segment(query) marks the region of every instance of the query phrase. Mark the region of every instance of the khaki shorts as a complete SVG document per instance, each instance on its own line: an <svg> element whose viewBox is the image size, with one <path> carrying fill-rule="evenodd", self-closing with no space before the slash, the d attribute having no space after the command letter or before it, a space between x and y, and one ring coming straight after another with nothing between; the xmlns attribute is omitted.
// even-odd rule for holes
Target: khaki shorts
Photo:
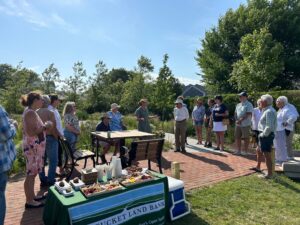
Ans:
<svg viewBox="0 0 300 225"><path fill-rule="evenodd" d="M250 138L250 126L243 127L237 126L235 128L235 138L247 139Z"/></svg>

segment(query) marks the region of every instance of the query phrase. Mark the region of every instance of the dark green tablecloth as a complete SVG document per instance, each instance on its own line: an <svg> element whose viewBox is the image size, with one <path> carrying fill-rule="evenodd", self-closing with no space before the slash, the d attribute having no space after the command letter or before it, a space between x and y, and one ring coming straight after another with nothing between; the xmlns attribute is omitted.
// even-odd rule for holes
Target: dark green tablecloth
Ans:
<svg viewBox="0 0 300 225"><path fill-rule="evenodd" d="M49 189L47 200L44 209L43 218L45 225L53 225L72 224L76 225L91 224L107 225L126 224L164 224L167 217L168 189L168 181L166 176L157 173L153 173L157 179L119 190L114 192L96 196L87 199L80 191L75 191L74 196L66 197L57 192L54 186Z"/></svg>

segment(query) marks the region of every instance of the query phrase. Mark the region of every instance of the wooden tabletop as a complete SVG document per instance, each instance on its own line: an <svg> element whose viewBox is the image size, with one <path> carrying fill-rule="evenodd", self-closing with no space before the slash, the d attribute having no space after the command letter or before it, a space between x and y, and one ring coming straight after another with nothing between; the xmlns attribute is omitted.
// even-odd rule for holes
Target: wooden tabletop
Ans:
<svg viewBox="0 0 300 225"><path fill-rule="evenodd" d="M108 132L104 132L104 131L99 132L95 131L96 132L91 132L92 135L98 138L103 139L112 139L129 138L136 138L147 137L151 137L155 136L155 134L143 132L136 130L126 130L124 131L110 131L110 138L108 138Z"/></svg>

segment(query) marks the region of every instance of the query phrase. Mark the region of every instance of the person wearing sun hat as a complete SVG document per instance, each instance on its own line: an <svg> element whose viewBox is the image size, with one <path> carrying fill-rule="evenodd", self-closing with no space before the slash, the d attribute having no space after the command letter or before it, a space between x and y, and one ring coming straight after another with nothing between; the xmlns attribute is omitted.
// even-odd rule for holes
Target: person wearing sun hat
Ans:
<svg viewBox="0 0 300 225"><path fill-rule="evenodd" d="M139 105L141 105L136 109L135 114L137 118L138 122L138 129L139 131L151 133L151 129L149 119L149 115L148 106L147 108L148 103L147 99L142 99L139 101Z"/></svg>
<svg viewBox="0 0 300 225"><path fill-rule="evenodd" d="M110 118L110 123L109 123L111 131L121 131L126 130L126 127L124 125L122 120L123 116L119 111L119 109L121 106L116 103L112 103L111 106L111 111L107 112L107 113ZM120 138L119 143L120 148L125 145L125 139L121 139Z"/></svg>
<svg viewBox="0 0 300 225"><path fill-rule="evenodd" d="M111 111L107 112L108 115L111 119L110 120L110 127L111 131L122 131L123 129L123 125L122 120L123 116L122 115L119 111L120 105L119 105L116 103L112 103L111 106Z"/></svg>
<svg viewBox="0 0 300 225"><path fill-rule="evenodd" d="M183 107L183 102L181 99L177 99L175 102L174 114L175 124L175 142L176 148L175 152L180 152L180 147L181 149L181 150L184 154L186 152L185 147L185 140L187 125L187 121L189 118L189 113L186 107Z"/></svg>

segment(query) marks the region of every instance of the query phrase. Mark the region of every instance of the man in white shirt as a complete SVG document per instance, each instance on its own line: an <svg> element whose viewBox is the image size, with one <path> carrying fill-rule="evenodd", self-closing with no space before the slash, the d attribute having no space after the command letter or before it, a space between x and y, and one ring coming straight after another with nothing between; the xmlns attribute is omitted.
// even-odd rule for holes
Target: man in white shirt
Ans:
<svg viewBox="0 0 300 225"><path fill-rule="evenodd" d="M64 139L64 134L61 119L61 117L57 109L58 106L60 105L61 101L58 96L59 95L54 94L50 94L52 95L49 95L50 99L50 104L48 107L49 110L53 111L55 117L56 127L56 133L57 133L59 137L57 138L61 139ZM62 161L61 157L62 153L62 150L60 145L58 141L58 167L60 168L60 172L62 176L63 174Z"/></svg>
<svg viewBox="0 0 300 225"><path fill-rule="evenodd" d="M292 143L294 132L294 125L297 120L299 116L299 115L295 106L289 103L288 102L288 98L285 96L279 96L277 100L279 104L282 104L282 106L280 110L279 111L282 115L282 129L286 130L285 131L286 137L285 139L286 143L286 148L287 152L288 160L293 159L293 154Z"/></svg>
<svg viewBox="0 0 300 225"><path fill-rule="evenodd" d="M180 147L181 149L181 150L184 154L186 152L185 147L185 141L187 125L187 121L189 118L189 113L186 107L183 107L183 102L181 99L177 99L175 103L176 105L176 107L174 109L175 129L175 142L176 148L175 152L180 152Z"/></svg>

